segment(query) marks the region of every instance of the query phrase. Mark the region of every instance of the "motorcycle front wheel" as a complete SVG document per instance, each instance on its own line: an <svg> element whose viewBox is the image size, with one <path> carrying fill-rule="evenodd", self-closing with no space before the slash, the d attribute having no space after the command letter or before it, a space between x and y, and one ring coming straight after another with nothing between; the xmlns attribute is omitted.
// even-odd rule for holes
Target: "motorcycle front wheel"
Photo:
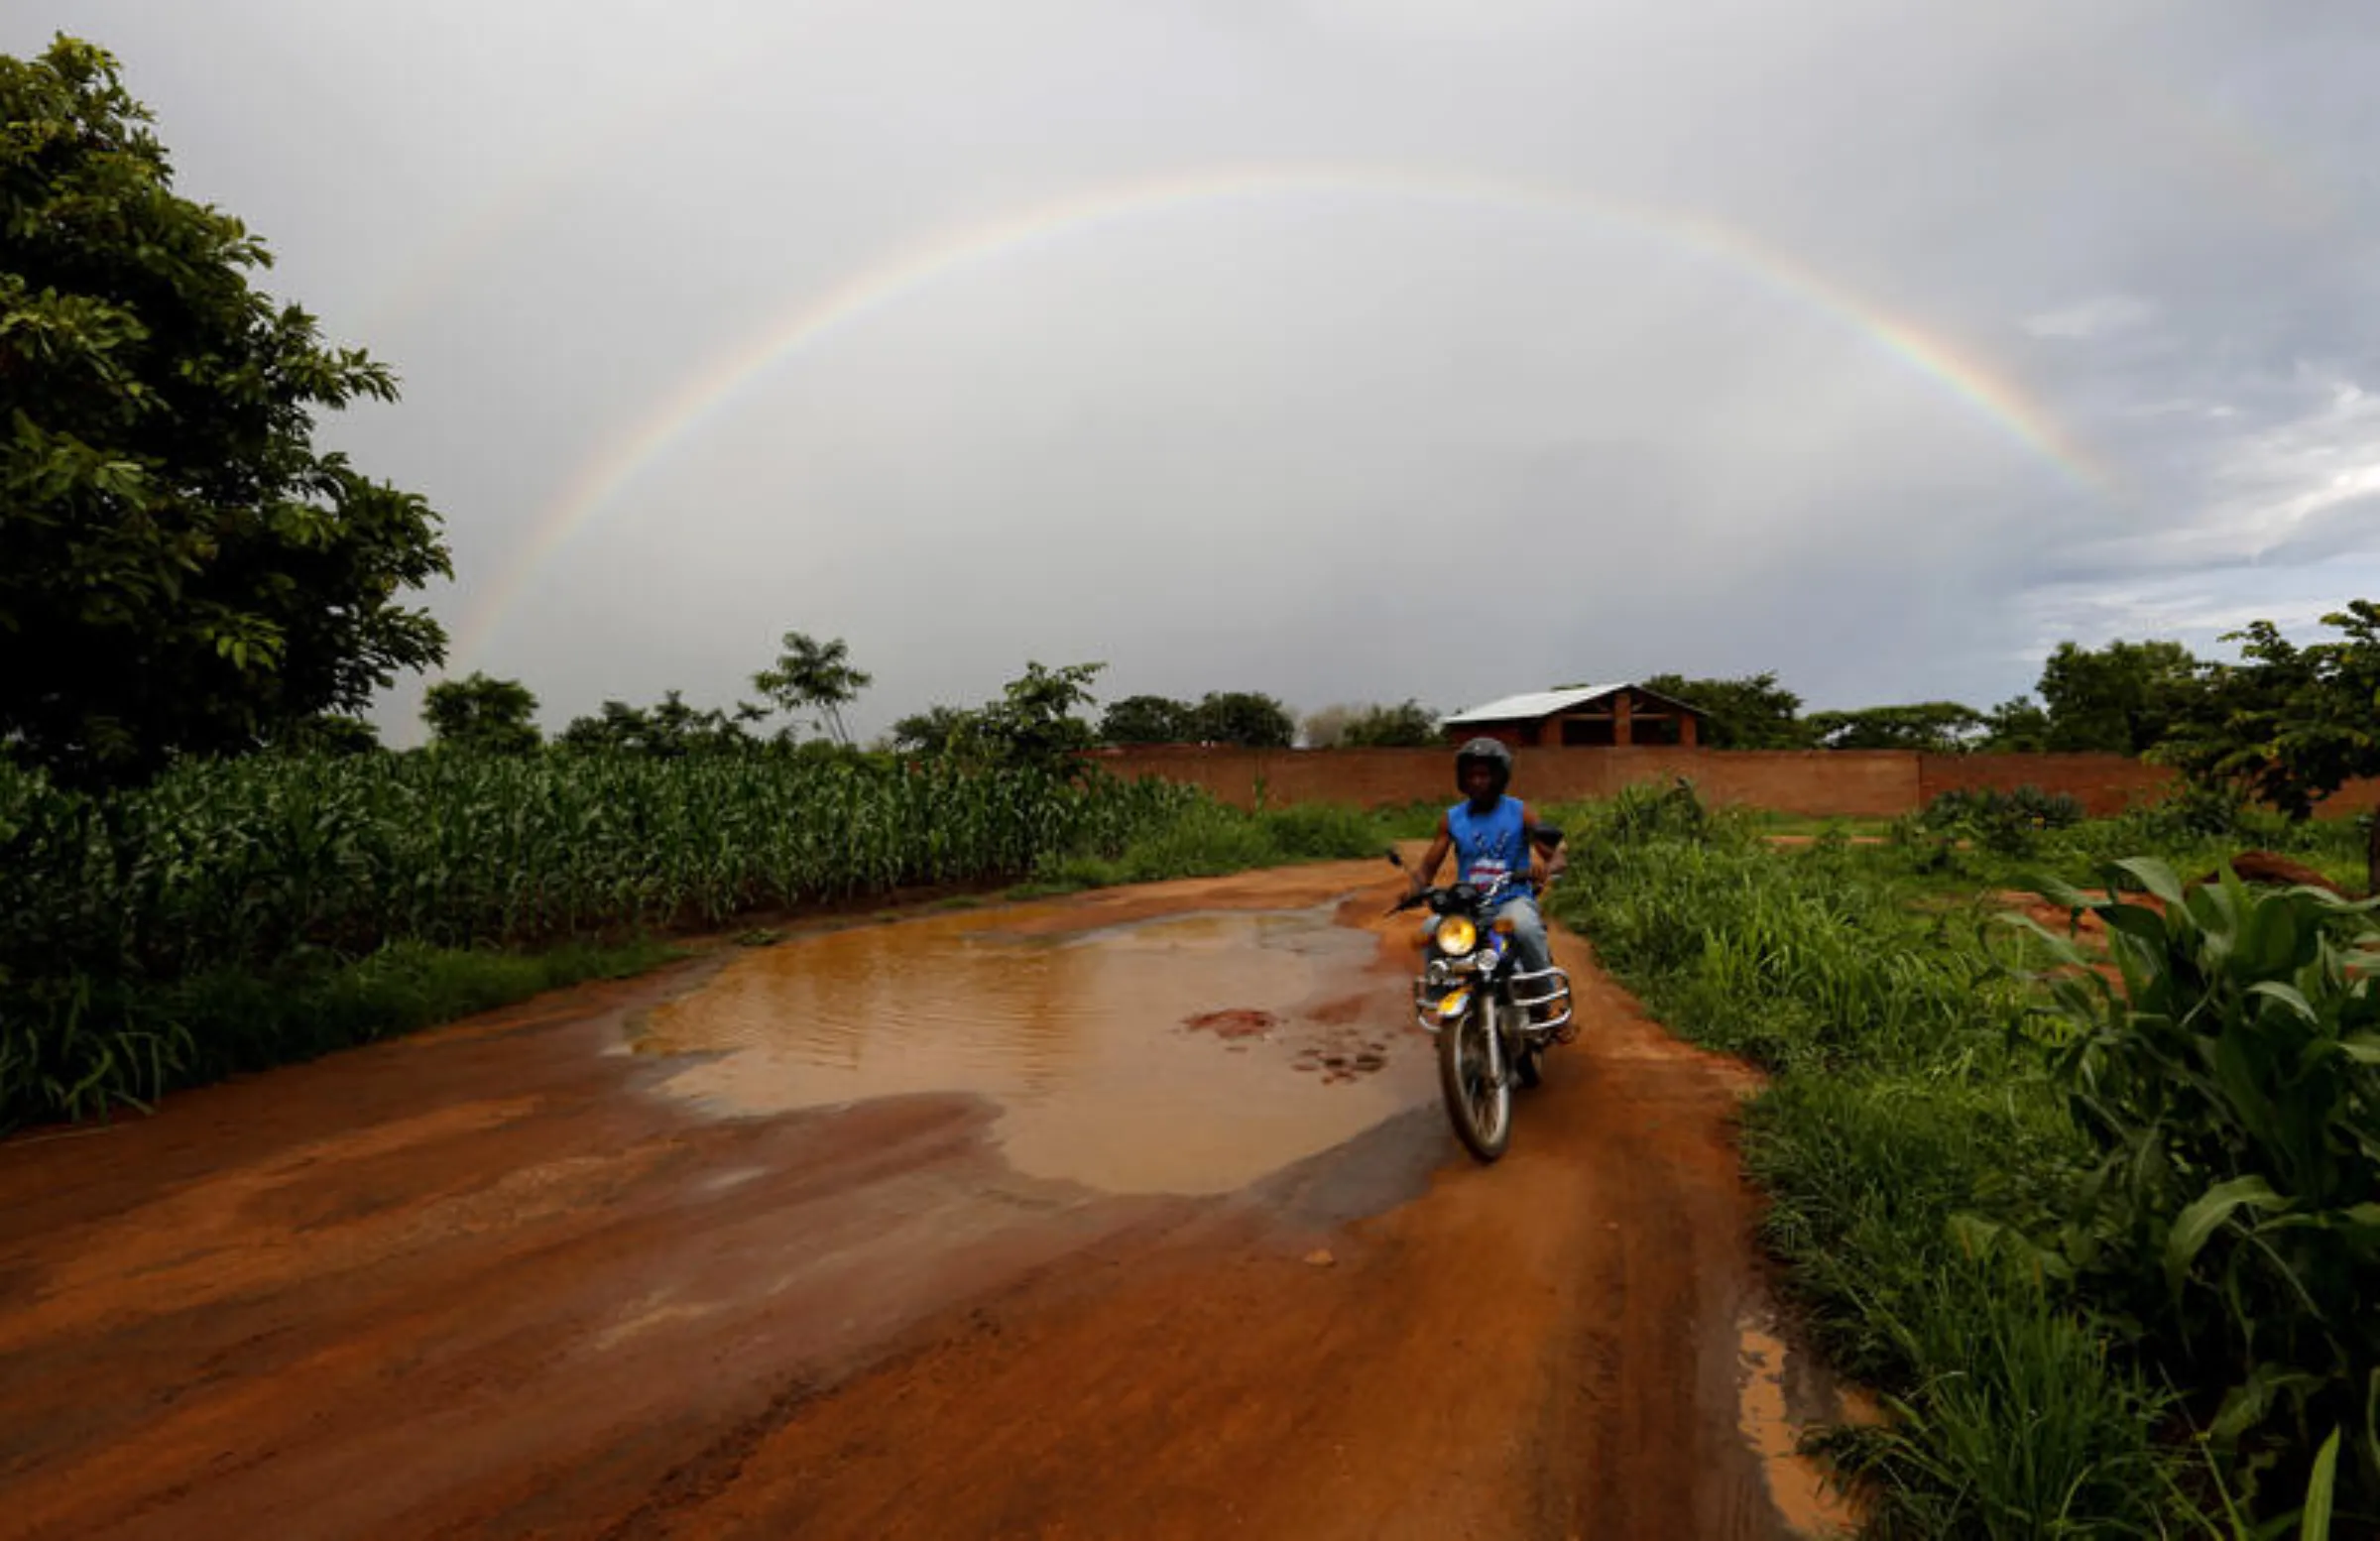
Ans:
<svg viewBox="0 0 2380 1541"><path fill-rule="evenodd" d="M1454 1131L1475 1157L1484 1163L1495 1161L1507 1148L1511 1132L1511 1079L1509 1071L1501 1078L1491 1075L1488 1038L1493 1029L1486 1007L1476 1004L1454 1022L1442 1024L1437 1037L1442 1091Z"/></svg>

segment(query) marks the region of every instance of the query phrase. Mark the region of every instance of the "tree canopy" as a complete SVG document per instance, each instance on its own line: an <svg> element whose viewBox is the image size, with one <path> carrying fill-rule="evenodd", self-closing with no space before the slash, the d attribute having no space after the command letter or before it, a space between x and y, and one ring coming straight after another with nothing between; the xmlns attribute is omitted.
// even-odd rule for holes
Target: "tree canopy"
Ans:
<svg viewBox="0 0 2380 1541"><path fill-rule="evenodd" d="M1110 704L1102 716L1098 733L1101 742L1112 745L1177 744L1196 741L1197 733L1193 723L1195 709L1187 703L1161 695L1141 694L1122 698Z"/></svg>
<svg viewBox="0 0 2380 1541"><path fill-rule="evenodd" d="M921 755L939 755L949 750L957 738L970 727L973 714L963 709L946 705L936 705L922 712L898 719L892 726L890 736L892 746L902 752Z"/></svg>
<svg viewBox="0 0 2380 1541"><path fill-rule="evenodd" d="M2357 600L2322 621L2340 635L2300 648L2286 639L2272 622L2260 620L2222 640L2241 644L2242 662L2210 666L2203 690L2192 699L2155 756L2200 781L2235 783L2292 817L2303 818L2349 779L2380 775L2380 601Z"/></svg>
<svg viewBox="0 0 2380 1541"><path fill-rule="evenodd" d="M1734 678L1695 679L1670 672L1640 680L1643 689L1692 705L1705 714L1700 741L1706 747L1726 749L1789 749L1810 747L1814 737L1799 716L1803 698L1780 685L1773 670Z"/></svg>
<svg viewBox="0 0 2380 1541"><path fill-rule="evenodd" d="M684 702L680 690L670 689L651 708L638 708L618 700L605 700L597 714L575 718L556 738L556 744L578 751L612 750L662 758L741 751L760 747L745 725L763 715L762 709L742 703L732 712L717 708L699 709Z"/></svg>
<svg viewBox="0 0 2380 1541"><path fill-rule="evenodd" d="M443 658L442 629L400 597L451 569L435 517L420 498L368 478L311 442L315 413L397 395L393 374L358 350L327 346L305 310L273 302L249 282L271 256L236 218L175 194L169 158L106 52L62 36L38 59L0 59L0 746L79 781L137 778L176 753L252 749L316 714L356 712L401 671L428 668Z"/></svg>
<svg viewBox="0 0 2380 1541"><path fill-rule="evenodd" d="M425 691L421 715L436 746L473 753L490 754L527 754L538 749L541 741L535 719L538 699L525 684L476 671L462 679L436 682Z"/></svg>
<svg viewBox="0 0 2380 1541"><path fill-rule="evenodd" d="M1144 694L1125 697L1111 704L1101 718L1098 739L1112 745L1199 743L1254 748L1288 748L1295 740L1298 725L1285 706L1274 697L1254 691L1210 692L1195 704L1164 696Z"/></svg>
<svg viewBox="0 0 2380 1541"><path fill-rule="evenodd" d="M1038 770L1068 774L1097 740L1090 724L1076 713L1093 699L1091 683L1107 665L1097 662L1049 667L1029 660L1024 674L1007 684L1001 697L962 717L949 736L946 752L990 768Z"/></svg>
<svg viewBox="0 0 2380 1541"><path fill-rule="evenodd" d="M814 725L839 747L851 748L851 739L840 711L874 681L872 675L850 664L848 645L840 638L821 643L801 632L785 632L776 663L753 676L754 686L778 710L792 715L810 711Z"/></svg>
<svg viewBox="0 0 2380 1541"><path fill-rule="evenodd" d="M1941 701L1814 713L1805 721L1819 747L1834 750L1909 750L1938 753L1958 753L1972 747L1989 726L1984 714L1961 703Z"/></svg>
<svg viewBox="0 0 2380 1541"><path fill-rule="evenodd" d="M1192 711L1191 728L1200 742L1250 748L1288 748L1295 741L1296 721L1283 704L1268 694L1246 691L1208 692Z"/></svg>
<svg viewBox="0 0 2380 1541"><path fill-rule="evenodd" d="M1353 712L1345 722L1340 741L1349 747L1371 748L1424 748L1440 746L1444 737L1436 714L1410 698L1395 705L1369 705Z"/></svg>
<svg viewBox="0 0 2380 1541"><path fill-rule="evenodd" d="M2045 662L2038 686L2047 720L2045 748L2061 752L2094 751L2139 756L2159 743L2199 689L2200 661L2181 644L2169 641L2128 642L2117 639L2095 650L2062 642Z"/></svg>

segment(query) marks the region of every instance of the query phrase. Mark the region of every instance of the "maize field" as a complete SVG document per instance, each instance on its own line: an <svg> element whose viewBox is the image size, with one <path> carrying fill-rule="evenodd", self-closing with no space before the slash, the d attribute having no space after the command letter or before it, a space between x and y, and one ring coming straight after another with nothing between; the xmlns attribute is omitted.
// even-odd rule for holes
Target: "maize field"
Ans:
<svg viewBox="0 0 2380 1541"><path fill-rule="evenodd" d="M992 882L1027 875L1046 860L1116 856L1139 836L1179 819L1201 795L1168 782L1069 781L1029 770L989 772L761 754L668 760L585 755L497 758L417 754L345 758L266 757L182 766L145 788L100 797L68 791L0 762L0 1123L155 1096L190 1056L173 1009L156 1003L176 982L236 971L268 976L309 960L362 958L398 942L454 948L534 946L592 932L722 923L739 914L922 886Z"/></svg>

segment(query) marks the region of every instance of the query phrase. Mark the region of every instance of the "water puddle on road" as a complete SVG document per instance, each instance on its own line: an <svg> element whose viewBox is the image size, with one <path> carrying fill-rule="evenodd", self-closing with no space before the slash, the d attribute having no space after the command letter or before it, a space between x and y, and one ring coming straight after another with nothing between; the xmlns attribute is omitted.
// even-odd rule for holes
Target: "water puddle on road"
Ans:
<svg viewBox="0 0 2380 1541"><path fill-rule="evenodd" d="M1795 1367L1795 1356L1764 1314L1740 1319L1738 1433L1759 1459L1767 1488L1779 1514L1794 1535L1813 1541L1849 1536L1857 1530L1860 1514L1821 1461L1801 1453L1798 1442L1807 1421L1794 1414L1787 1382ZM1829 1416L1861 1422L1856 1408L1845 1406Z"/></svg>
<svg viewBox="0 0 2380 1541"><path fill-rule="evenodd" d="M1343 1141L1435 1093L1429 1040L1413 1028L1402 984L1371 968L1379 944L1372 933L1336 924L1328 905L1310 910L1196 913L1076 934L1040 932L1047 909L945 916L804 937L739 957L701 990L654 1009L637 1047L644 1052L720 1054L670 1077L662 1089L721 1112L765 1113L914 1093L957 1092L990 1096L1004 1109L995 1132L1018 1170L1120 1192L1226 1192Z"/></svg>

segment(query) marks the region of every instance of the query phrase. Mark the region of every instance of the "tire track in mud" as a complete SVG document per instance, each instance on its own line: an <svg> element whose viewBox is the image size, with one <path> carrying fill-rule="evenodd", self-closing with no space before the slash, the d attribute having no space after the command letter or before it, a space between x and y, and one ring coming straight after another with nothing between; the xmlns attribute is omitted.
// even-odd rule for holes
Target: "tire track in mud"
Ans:
<svg viewBox="0 0 2380 1541"><path fill-rule="evenodd" d="M1112 1535L1778 1537L1833 1514L1775 1423L1837 1413L1821 1378L1746 1360L1774 1341L1730 1132L1744 1071L1668 1039L1562 937L1587 1028L1521 1103L1512 1154L1492 1169L1471 1164L1430 1103L1230 1195L1114 1195L1011 1169L985 1098L914 1095L771 1117L711 1118L656 1090L683 1062L619 1052L627 1020L718 968L570 992L467 1024L174 1099L160 1114L84 1138L0 1143L0 1468L12 1525L32 1536L469 1535L674 1536ZM1355 864L1106 892L1016 911L1004 924L1060 935L1187 911L1307 907L1353 891L1342 920L1375 914L1393 880ZM1356 986L1401 1011L1409 958L1399 936Z"/></svg>

